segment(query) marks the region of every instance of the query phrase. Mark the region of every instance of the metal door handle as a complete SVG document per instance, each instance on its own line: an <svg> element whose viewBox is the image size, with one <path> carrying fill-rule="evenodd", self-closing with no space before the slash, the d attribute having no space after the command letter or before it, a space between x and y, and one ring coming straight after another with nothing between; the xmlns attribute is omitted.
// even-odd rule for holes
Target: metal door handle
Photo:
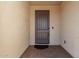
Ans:
<svg viewBox="0 0 79 59"><path fill-rule="evenodd" d="M53 25L52 28L53 29L54 29Z"/></svg>

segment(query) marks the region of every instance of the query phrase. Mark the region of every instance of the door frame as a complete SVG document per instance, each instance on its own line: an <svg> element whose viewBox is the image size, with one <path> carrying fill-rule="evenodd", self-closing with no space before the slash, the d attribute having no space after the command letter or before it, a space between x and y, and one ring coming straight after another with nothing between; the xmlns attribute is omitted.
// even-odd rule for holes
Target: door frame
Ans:
<svg viewBox="0 0 79 59"><path fill-rule="evenodd" d="M49 36L48 37L49 37L49 40L48 40L49 44L37 44L34 41L35 45L50 45L50 10L48 10L46 9L46 11L49 11L49 19L48 20L49 21L49 34L48 34ZM37 10L34 11L34 13L35 15L34 15L35 17L34 18L35 18L35 28L36 28L36 14L35 13ZM36 29L35 29L35 40L36 40ZM40 9L41 11L42 9ZM38 9L39 10L39 9Z"/></svg>

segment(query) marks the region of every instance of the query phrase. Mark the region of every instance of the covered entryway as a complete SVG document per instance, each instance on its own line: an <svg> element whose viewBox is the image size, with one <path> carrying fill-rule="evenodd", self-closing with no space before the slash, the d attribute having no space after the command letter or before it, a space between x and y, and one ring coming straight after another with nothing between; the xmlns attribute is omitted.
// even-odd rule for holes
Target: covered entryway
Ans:
<svg viewBox="0 0 79 59"><path fill-rule="evenodd" d="M34 57L43 58L41 57L48 58L60 58L58 57L64 58L79 57L79 52L78 54L79 46L79 1L14 1L0 1L0 57L5 58L16 58L23 57L36 58ZM41 45L41 47L45 47L45 45L48 46L47 48L43 49L39 49L35 48L35 45Z"/></svg>

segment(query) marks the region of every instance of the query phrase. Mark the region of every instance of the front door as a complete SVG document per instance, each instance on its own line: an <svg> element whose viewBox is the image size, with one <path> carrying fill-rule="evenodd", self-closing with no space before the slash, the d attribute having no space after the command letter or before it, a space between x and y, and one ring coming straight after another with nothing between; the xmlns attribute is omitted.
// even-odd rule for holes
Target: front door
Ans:
<svg viewBox="0 0 79 59"><path fill-rule="evenodd" d="M36 10L35 13L35 44L49 44L49 10Z"/></svg>

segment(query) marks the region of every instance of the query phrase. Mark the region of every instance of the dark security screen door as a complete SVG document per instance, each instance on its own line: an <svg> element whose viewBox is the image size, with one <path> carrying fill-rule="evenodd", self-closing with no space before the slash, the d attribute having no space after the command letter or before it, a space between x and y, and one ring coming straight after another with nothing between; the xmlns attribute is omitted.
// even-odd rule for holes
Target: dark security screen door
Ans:
<svg viewBox="0 0 79 59"><path fill-rule="evenodd" d="M35 44L49 44L49 10L36 10L35 13Z"/></svg>

